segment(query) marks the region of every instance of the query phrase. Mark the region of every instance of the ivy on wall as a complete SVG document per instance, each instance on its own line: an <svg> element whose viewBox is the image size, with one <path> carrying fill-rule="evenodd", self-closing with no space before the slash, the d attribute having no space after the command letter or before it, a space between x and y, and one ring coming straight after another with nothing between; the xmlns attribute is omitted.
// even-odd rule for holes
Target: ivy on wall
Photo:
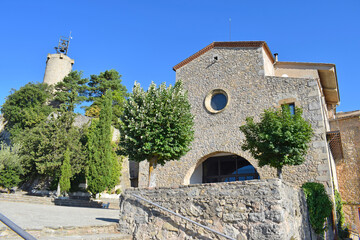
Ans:
<svg viewBox="0 0 360 240"><path fill-rule="evenodd" d="M309 217L310 223L315 233L319 234L323 234L326 229L325 224L327 218L331 215L333 206L331 200L327 194L323 184L313 182L309 182L302 185L302 188L305 194L306 199L309 213Z"/></svg>
<svg viewBox="0 0 360 240"><path fill-rule="evenodd" d="M340 193L335 189L334 196L335 194L335 198L336 212L337 220L338 234L340 239L344 239L348 238L350 234L349 231L349 230L345 223L345 218L343 210L343 204Z"/></svg>

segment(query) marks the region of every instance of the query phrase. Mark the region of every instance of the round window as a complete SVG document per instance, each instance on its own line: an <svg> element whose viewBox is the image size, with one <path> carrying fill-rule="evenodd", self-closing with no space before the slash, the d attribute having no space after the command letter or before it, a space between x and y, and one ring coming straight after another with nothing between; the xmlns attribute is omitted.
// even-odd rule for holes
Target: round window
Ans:
<svg viewBox="0 0 360 240"><path fill-rule="evenodd" d="M222 93L218 93L214 95L213 95L211 99L211 105L212 109L217 110L215 111L219 111L223 109L224 109L227 103L227 97Z"/></svg>
<svg viewBox="0 0 360 240"><path fill-rule="evenodd" d="M229 98L228 95L224 90L220 89L217 89L210 91L207 95L205 99L205 108L211 113L216 113L220 112L225 109L229 102Z"/></svg>

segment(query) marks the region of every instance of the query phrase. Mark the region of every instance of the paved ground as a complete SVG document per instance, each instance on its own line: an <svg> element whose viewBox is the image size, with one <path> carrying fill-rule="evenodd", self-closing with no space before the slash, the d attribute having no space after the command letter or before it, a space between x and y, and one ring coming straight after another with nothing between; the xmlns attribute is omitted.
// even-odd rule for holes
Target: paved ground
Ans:
<svg viewBox="0 0 360 240"><path fill-rule="evenodd" d="M113 224L118 222L119 214L119 210L110 209L92 208L67 207L51 205L34 204L15 202L0 201L0 212L8 218L24 229L41 229L44 227L58 228L56 227L81 226L92 226ZM5 227L0 221L0 229Z"/></svg>

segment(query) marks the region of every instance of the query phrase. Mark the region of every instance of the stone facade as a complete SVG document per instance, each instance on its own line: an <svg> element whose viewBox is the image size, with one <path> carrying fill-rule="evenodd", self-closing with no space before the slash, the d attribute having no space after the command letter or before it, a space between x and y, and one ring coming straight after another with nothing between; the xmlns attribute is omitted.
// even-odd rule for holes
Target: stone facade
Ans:
<svg viewBox="0 0 360 240"><path fill-rule="evenodd" d="M119 230L123 233L133 235L134 239L208 239L225 239L213 233L142 201L137 200L130 194L135 194L154 202L161 206L180 214L221 233L236 239L247 239L251 240L260 239L299 239L311 239L314 235L310 233L307 212L302 191L277 180L256 180L239 182L202 184L197 185L181 186L176 188L134 189L128 189L120 196L120 213Z"/></svg>
<svg viewBox="0 0 360 240"><path fill-rule="evenodd" d="M356 111L336 114L336 119L330 122L333 131L340 130L341 142L343 154L343 158L336 162L336 169L339 187L339 191L344 202L343 208L347 222L352 230L359 233L360 231L359 211L360 207L360 143L360 110Z"/></svg>
<svg viewBox="0 0 360 240"><path fill-rule="evenodd" d="M263 59L268 59L263 46L256 47L215 47L201 54L184 65L176 68L176 80L182 80L184 87L187 91L192 108L192 113L195 117L194 121L195 138L191 145L191 150L178 161L171 161L162 166L158 166L154 171L157 187L167 187L191 184L190 180L195 170L209 157L219 154L235 154L244 158L254 166L262 179L270 179L276 176L275 170L268 167L259 168L257 162L249 153L241 150L241 143L245 138L238 128L245 122L246 117L255 116L256 121L265 109L279 107L281 103L292 98L296 105L303 108L303 115L311 124L314 130L314 135L304 164L299 166L285 167L283 171L284 180L297 186L309 181L314 181L324 183L329 193L332 193L332 182L331 159L326 140L326 133L329 129L326 98L325 100L319 78L309 77L284 77L265 75L271 65ZM214 114L208 111L203 103L205 98L213 89L221 89L229 95L228 105L223 111ZM145 187L148 183L148 167L147 162L140 163L139 186Z"/></svg>

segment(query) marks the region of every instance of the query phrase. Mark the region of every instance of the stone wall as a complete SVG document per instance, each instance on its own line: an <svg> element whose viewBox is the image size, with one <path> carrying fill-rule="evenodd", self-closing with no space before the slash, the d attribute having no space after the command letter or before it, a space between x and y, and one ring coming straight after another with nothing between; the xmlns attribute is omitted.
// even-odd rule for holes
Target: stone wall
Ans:
<svg viewBox="0 0 360 240"><path fill-rule="evenodd" d="M120 196L120 215L119 228L122 233L133 235L134 239L221 239L225 239L171 214L152 206L145 202L136 200L131 194L136 194L206 226L236 239L279 239L311 239L305 201L302 191L276 179L257 180L238 182L205 184L182 186L175 188L135 189L128 189Z"/></svg>
<svg viewBox="0 0 360 240"><path fill-rule="evenodd" d="M3 115L0 115L0 132L1 132L5 129L6 123L6 121Z"/></svg>
<svg viewBox="0 0 360 240"><path fill-rule="evenodd" d="M7 144L10 144L10 134L9 132L5 130L6 124L7 123L3 115L0 115L0 142L3 142Z"/></svg>
<svg viewBox="0 0 360 240"><path fill-rule="evenodd" d="M59 82L60 82L71 72L73 64L74 64L74 60L65 55L61 53L59 54L48 54L46 63L46 67L44 75L43 83L46 83L50 85L54 85Z"/></svg>
<svg viewBox="0 0 360 240"><path fill-rule="evenodd" d="M360 111L355 111L353 112L338 113L335 120L330 122L331 124L331 129L340 131L343 154L343 158L336 162L336 170L338 179L339 191L344 202L344 210L346 221L353 230L360 233L359 209L360 207L360 137Z"/></svg>
<svg viewBox="0 0 360 240"><path fill-rule="evenodd" d="M311 124L315 132L305 163L299 166L285 167L283 171L285 181L299 186L308 181L317 181L323 183L331 193L331 174L329 164L329 156L326 139L326 131L325 124L327 119L323 112L323 105L321 101L321 94L318 83L318 79L312 78L290 78L270 76L264 76L264 61L262 48L215 48L188 63L176 71L176 80L182 80L187 91L192 108L192 113L195 117L194 121L195 138L191 145L191 150L178 161L171 161L162 166L158 166L153 172L156 176L156 182L157 186L165 187L189 184L190 178L197 166L209 157L219 153L229 153L239 155L249 161L257 170L261 179L268 179L276 176L276 171L268 167L259 168L257 162L249 153L241 150L241 143L244 139L244 135L240 132L239 127L245 123L246 117L255 116L256 121L265 109L277 107L286 99L294 99L297 106L302 107L304 111L303 115ZM229 105L222 111L215 114L208 112L204 105L204 99L212 89L223 89L229 96ZM144 162L140 164L139 186L147 186L148 165ZM218 56L218 60L214 61L213 55Z"/></svg>

